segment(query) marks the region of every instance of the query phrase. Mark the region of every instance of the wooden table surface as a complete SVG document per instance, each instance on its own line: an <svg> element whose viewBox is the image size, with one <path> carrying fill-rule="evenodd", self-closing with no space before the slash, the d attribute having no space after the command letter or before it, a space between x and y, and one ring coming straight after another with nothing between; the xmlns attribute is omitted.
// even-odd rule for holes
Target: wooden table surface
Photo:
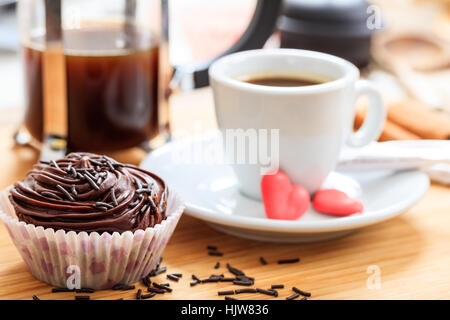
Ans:
<svg viewBox="0 0 450 320"><path fill-rule="evenodd" d="M255 287L267 288L274 283L285 283L286 289L281 289L279 299L283 299L292 293L290 289L293 285L313 293L311 299L450 299L450 188L433 184L424 198L416 205L401 216L386 222L363 229L339 240L310 244L275 244L245 240L226 235L213 230L203 223L184 214L163 255L163 264L171 272L183 272L183 278L177 283L170 283L175 291L158 296L152 299L224 299L217 296L217 291L231 289L231 285L224 283L201 284L191 288L189 284L191 273L204 278L212 274L228 273L224 267L227 262L256 278ZM34 279L28 272L25 265L8 236L4 226L0 223L0 299L29 299L36 294L42 299L73 299L74 293L51 293L51 287ZM21 118L20 112L12 110L0 111L0 188L4 188L24 176L36 161L38 153L30 148L14 147L11 137ZM192 93L172 96L172 125L180 135L213 129L215 125L210 89L203 89ZM100 291L90 295L94 299L132 299L136 292ZM145 154L138 149L113 155L122 161L138 163ZM366 285L371 274L367 271L374 266L380 270L381 287L376 289ZM206 245L217 245L224 254L222 258L207 256ZM277 265L277 259L301 257L301 263L288 265ZM266 299L270 297L258 294L241 294L238 299ZM258 260L262 255L270 264L263 266ZM166 282L166 274L161 274L155 280ZM220 269L214 270L216 261L222 262Z"/></svg>

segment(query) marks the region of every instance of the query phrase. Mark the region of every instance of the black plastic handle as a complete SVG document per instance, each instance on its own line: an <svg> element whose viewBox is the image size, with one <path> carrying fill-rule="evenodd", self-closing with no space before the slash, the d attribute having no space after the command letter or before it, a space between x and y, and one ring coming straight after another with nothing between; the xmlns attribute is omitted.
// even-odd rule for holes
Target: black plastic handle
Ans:
<svg viewBox="0 0 450 320"><path fill-rule="evenodd" d="M282 0L258 0L257 5L252 19L246 30L238 41L231 47L218 56L210 60L193 66L189 66L189 70L193 70L193 77L195 88L205 87L209 85L208 69L213 62L219 58L225 55L236 52L241 51L262 48L267 40L273 32L281 8Z"/></svg>

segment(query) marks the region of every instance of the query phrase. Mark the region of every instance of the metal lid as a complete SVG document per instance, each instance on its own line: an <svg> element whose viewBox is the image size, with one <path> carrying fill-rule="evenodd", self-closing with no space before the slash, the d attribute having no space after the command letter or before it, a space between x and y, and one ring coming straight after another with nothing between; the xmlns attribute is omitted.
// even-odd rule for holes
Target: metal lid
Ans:
<svg viewBox="0 0 450 320"><path fill-rule="evenodd" d="M285 0L282 13L286 16L291 18L295 18L303 20L313 20L341 22L345 22L366 21L368 16L367 11L369 4L364 0L313 0L315 1L307 0Z"/></svg>
<svg viewBox="0 0 450 320"><path fill-rule="evenodd" d="M367 21L370 15L368 11L369 4L364 0L285 0L281 17L278 24L278 28L283 31L298 33L315 35L364 37L369 36L374 32L367 27Z"/></svg>

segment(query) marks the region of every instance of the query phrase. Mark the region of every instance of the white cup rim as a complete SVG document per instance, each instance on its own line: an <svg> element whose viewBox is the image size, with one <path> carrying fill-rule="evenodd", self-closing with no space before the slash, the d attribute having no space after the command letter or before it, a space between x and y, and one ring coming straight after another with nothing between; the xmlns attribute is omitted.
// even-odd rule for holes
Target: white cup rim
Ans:
<svg viewBox="0 0 450 320"><path fill-rule="evenodd" d="M209 70L209 75L211 80L219 82L224 85L237 89L257 93L290 95L288 94L305 94L326 92L332 90L338 90L357 80L359 77L359 70L356 66L344 59L328 54L314 51L295 49L278 49L258 49L239 52L224 56L213 63ZM234 78L225 73L226 65L232 62L239 61L242 63L247 60L258 56L292 57L303 57L321 60L327 63L331 63L345 70L344 75L334 80L318 84L308 86L290 87L286 87L264 86L252 84Z"/></svg>

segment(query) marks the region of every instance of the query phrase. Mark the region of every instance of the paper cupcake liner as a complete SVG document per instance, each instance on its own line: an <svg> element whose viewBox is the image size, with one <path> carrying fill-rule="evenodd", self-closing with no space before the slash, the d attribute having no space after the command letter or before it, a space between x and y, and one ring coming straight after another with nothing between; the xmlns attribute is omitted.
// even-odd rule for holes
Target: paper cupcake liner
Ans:
<svg viewBox="0 0 450 320"><path fill-rule="evenodd" d="M128 231L121 234L114 232L113 234L107 233L66 232L62 230L55 231L51 228L45 228L19 221L9 200L9 188L0 193L0 216L13 242L21 255L31 274L39 280L54 286L73 288L74 280L79 279L80 287L96 289L108 289L117 284L132 284L146 276L156 265L184 210L183 202L177 194L171 191L167 202L166 219L159 224L146 230Z"/></svg>

